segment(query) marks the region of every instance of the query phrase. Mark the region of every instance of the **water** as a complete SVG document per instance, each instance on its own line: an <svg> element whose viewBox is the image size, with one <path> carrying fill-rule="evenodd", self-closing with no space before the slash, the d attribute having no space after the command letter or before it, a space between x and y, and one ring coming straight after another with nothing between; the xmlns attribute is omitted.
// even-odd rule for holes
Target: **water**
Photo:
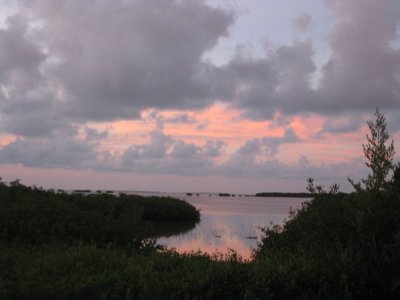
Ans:
<svg viewBox="0 0 400 300"><path fill-rule="evenodd" d="M201 211L201 221L194 229L189 232L173 237L158 239L158 243L175 249L180 252L202 251L212 254L217 251L225 253L230 249L233 249L245 259L249 259L251 254L251 250L257 246L257 242L261 241L262 233L259 226L269 226L273 224L283 224L284 220L288 218L289 208L296 209L301 207L301 203L307 200L303 198L254 197L249 196L221 197L215 195L203 194L190 196L183 194L168 194L166 195L185 200L193 205Z"/></svg>

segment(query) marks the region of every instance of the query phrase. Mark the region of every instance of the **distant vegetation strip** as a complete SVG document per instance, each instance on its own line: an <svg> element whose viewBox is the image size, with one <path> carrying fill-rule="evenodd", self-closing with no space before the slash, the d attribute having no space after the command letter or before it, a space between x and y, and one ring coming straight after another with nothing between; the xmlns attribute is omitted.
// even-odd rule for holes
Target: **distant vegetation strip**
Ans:
<svg viewBox="0 0 400 300"><path fill-rule="evenodd" d="M262 192L260 193L256 193L255 196L258 197L277 197L304 198L312 198L314 195L310 193L293 193L287 192L289 193L283 192Z"/></svg>

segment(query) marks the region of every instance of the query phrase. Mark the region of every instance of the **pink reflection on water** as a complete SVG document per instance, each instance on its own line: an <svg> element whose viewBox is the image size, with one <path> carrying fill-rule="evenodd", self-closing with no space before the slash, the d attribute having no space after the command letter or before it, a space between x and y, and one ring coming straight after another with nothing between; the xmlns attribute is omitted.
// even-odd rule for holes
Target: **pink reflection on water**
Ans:
<svg viewBox="0 0 400 300"><path fill-rule="evenodd" d="M215 240L204 237L197 239L182 239L178 241L174 240L173 246L178 252L183 253L187 253L199 251L210 254L221 253L226 253L231 249L238 253L243 259L250 259L251 253L251 248L245 243L240 239L236 237L231 238L228 243L222 241L221 243L222 239L214 238Z"/></svg>
<svg viewBox="0 0 400 300"><path fill-rule="evenodd" d="M218 252L227 253L231 248L244 259L250 259L252 249L254 249L261 240L262 234L260 227L269 226L273 224L282 224L287 217L290 210L300 208L302 203L307 199L293 198L273 198L251 197L221 197L205 195L194 196L178 195L172 195L175 197L184 199L192 204L199 209L201 209L201 222L191 232L168 238L162 238L158 240L158 243L174 248L179 252L190 252L199 250L211 254Z"/></svg>

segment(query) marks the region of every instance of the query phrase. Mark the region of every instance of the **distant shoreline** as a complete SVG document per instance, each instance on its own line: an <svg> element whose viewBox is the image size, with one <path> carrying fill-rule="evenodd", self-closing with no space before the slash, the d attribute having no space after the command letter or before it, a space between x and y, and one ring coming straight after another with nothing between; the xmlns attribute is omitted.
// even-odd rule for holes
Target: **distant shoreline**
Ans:
<svg viewBox="0 0 400 300"><path fill-rule="evenodd" d="M289 193L281 192L260 192L262 193L257 193L256 192L255 197L285 197L290 198L288 197L303 198L311 198L315 195L309 193L305 193L287 192Z"/></svg>
<svg viewBox="0 0 400 300"><path fill-rule="evenodd" d="M183 192L173 193L165 192L143 191L128 191L98 190L97 191L88 189L77 189L75 190L70 190L66 191L67 193L78 194L97 194L101 193L112 194L127 194L150 195L177 194L184 194L188 196L198 196L202 195L207 194L211 196L228 197L236 197L234 196L243 197L241 196L248 197L271 197L294 198L311 198L315 196L311 193L303 192L263 192L252 194L246 194L224 193L212 193L200 192L202 193L190 192L185 193ZM64 190L56 190L59 192L64 192Z"/></svg>

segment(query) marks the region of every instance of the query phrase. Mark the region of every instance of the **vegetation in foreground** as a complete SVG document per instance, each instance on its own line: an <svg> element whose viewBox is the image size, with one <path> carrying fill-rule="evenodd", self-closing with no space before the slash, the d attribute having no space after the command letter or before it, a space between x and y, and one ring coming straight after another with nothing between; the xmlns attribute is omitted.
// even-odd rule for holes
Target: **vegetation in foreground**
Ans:
<svg viewBox="0 0 400 300"><path fill-rule="evenodd" d="M367 144L363 145L367 165L371 171L367 178L357 183L348 179L355 189L354 193L346 195L339 192L339 186L335 183L327 193L322 186L315 186L312 178L308 179L308 191L315 196L313 200L304 204L302 209L291 213L290 218L282 227L264 228L265 237L254 254L257 268L261 270L254 272L264 283L273 292L274 298L278 299L291 297L301 299L400 299L400 164L393 164L394 152L393 141L389 142L389 137L384 116L377 110L375 122L367 122L371 133L367 137Z"/></svg>
<svg viewBox="0 0 400 300"><path fill-rule="evenodd" d="M308 189L316 196L299 210L292 212L289 219L282 227L264 228L265 237L254 253L253 261L245 262L233 252L225 255L219 254L211 256L200 253L180 254L170 250L157 251L157 247L150 240L142 239L141 245L134 250L124 237L119 242L113 241L112 229L100 224L96 229L100 232L92 235L66 234L66 229L53 228L54 220L43 225L43 218L47 218L49 214L34 215L56 205L32 196L39 191L19 185L11 186L1 185L1 193L16 195L5 200L1 196L0 299L243 299L400 299L400 166L392 163L395 148L387 144L388 137L383 116L377 110L377 122L368 124L372 132L364 149L368 164L372 171L369 177L359 183L352 182L357 192L347 195L339 193L339 186L333 185L328 193L310 178ZM22 213L14 208L4 212L10 202L21 200L20 193L27 189L40 208L33 208ZM12 235L9 230L14 226L8 222L16 219L29 220L29 234L22 235L21 226ZM93 211L72 220L79 223L82 231L91 223ZM143 220L152 217L124 207L122 214L127 210L127 216L120 219L130 223L129 216L137 213ZM110 232L107 239L102 238L102 230ZM67 220L61 224L67 227L73 225ZM66 207L60 207L60 211L64 212ZM84 198L82 204L90 199ZM56 235L62 232L62 238Z"/></svg>
<svg viewBox="0 0 400 300"><path fill-rule="evenodd" d="M184 201L172 198L144 197L133 195L91 194L87 195L77 194L57 193L33 187L23 186L18 180L7 184L0 182L0 239L8 243L21 242L33 245L38 245L56 242L70 244L77 241L105 245L111 244L123 247L135 246L134 242L139 243L144 239L177 234L193 228L200 219L200 212L191 205Z"/></svg>

